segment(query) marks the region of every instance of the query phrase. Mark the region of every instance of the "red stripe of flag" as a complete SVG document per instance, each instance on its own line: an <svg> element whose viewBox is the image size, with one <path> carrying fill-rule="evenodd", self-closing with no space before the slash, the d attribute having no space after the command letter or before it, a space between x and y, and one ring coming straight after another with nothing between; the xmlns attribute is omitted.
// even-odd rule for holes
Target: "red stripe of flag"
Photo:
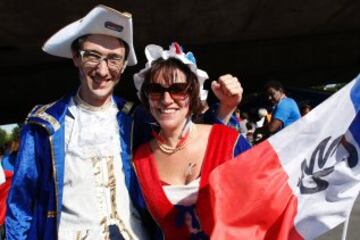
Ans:
<svg viewBox="0 0 360 240"><path fill-rule="evenodd" d="M6 204L8 193L10 189L11 185L11 180L13 173L5 170L4 173L6 178L6 182L2 184L0 184L0 225L3 225L5 220L6 210Z"/></svg>
<svg viewBox="0 0 360 240"><path fill-rule="evenodd" d="M212 239L225 239L229 240L236 239L272 239L293 239L297 240L303 239L296 231L294 227L294 220L297 210L297 200L287 182L288 176L282 167L279 158L269 142L265 141L237 157L238 158L229 161L220 166L212 172L209 181L211 208L215 217L215 224L211 236Z"/></svg>

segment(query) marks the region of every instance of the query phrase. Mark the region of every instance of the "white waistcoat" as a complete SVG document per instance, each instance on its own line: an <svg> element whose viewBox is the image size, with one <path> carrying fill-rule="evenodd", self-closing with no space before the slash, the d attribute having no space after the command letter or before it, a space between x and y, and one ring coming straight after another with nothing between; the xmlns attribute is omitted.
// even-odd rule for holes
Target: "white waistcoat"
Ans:
<svg viewBox="0 0 360 240"><path fill-rule="evenodd" d="M82 239L96 240L109 238L108 226L113 224L117 225L125 239L146 239L138 214L132 205L125 183L120 153L121 151L119 129L116 116L118 112L117 106L113 103L101 109L87 106L82 103L76 104L72 101L65 119L65 161L63 203L58 236L59 240Z"/></svg>

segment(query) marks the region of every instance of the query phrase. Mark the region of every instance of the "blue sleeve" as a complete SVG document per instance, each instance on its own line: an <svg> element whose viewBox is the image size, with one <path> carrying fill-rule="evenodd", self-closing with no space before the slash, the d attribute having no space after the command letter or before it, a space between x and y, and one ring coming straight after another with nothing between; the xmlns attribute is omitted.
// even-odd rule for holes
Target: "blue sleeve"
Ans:
<svg viewBox="0 0 360 240"><path fill-rule="evenodd" d="M209 108L204 114L203 120L205 124L220 124L224 125L223 121L217 117L218 103L214 104L212 104Z"/></svg>
<svg viewBox="0 0 360 240"><path fill-rule="evenodd" d="M251 148L251 146L245 138L240 134L239 138L235 146L234 153L234 157L235 157L239 155L247 150Z"/></svg>
<svg viewBox="0 0 360 240"><path fill-rule="evenodd" d="M274 113L273 118L280 120L283 124L283 127L287 121L288 117L289 118L291 111L291 106L289 101L283 100L276 106Z"/></svg>
<svg viewBox="0 0 360 240"><path fill-rule="evenodd" d="M133 115L134 122L133 141L133 150L134 150L142 144L148 142L152 139L152 133L151 135L152 127L157 127L154 124L155 121L150 114L143 106L140 105L136 107L136 108Z"/></svg>
<svg viewBox="0 0 360 240"><path fill-rule="evenodd" d="M204 122L202 123L207 124L218 124L225 125L225 124L222 119L218 118L217 113L219 107L219 103L214 103L216 104L212 104L209 108L204 114L204 119L203 117ZM237 129L239 129L240 126L234 114L230 117L230 119L227 125L228 126L233 127Z"/></svg>
<svg viewBox="0 0 360 240"><path fill-rule="evenodd" d="M6 153L3 155L3 159L2 157L1 162L3 169L11 172L14 172L14 166L16 157L16 153L10 153L12 154Z"/></svg>
<svg viewBox="0 0 360 240"><path fill-rule="evenodd" d="M20 142L20 146L16 161L14 174L12 180L12 185L9 194L7 204L7 210L5 222L6 234L6 240L17 240L26 239L31 226L33 213L33 202L36 195L38 186L39 168L37 163L35 138L30 126L27 125L23 128Z"/></svg>

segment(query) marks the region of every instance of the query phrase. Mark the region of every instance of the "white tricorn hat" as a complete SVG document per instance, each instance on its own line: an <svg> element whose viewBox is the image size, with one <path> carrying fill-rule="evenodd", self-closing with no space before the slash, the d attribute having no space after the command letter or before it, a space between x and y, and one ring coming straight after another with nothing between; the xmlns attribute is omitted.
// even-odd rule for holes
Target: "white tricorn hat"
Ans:
<svg viewBox="0 0 360 240"><path fill-rule="evenodd" d="M42 48L46 52L52 55L67 58L72 58L72 53L71 46L74 40L75 40L82 36L90 34L99 34L111 36L121 39L127 43L129 48L129 53L127 61L129 66L135 65L137 62L133 44L133 37L132 16L128 13L122 13L116 10L103 5L98 5L88 13L85 17L70 24L61 29L46 41Z"/></svg>

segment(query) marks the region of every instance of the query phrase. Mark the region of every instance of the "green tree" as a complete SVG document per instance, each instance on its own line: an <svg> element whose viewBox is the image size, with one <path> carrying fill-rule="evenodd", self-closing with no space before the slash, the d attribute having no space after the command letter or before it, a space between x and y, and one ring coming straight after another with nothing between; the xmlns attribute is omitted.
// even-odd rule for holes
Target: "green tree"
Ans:
<svg viewBox="0 0 360 240"><path fill-rule="evenodd" d="M10 137L12 141L18 139L19 139L20 135L21 128L18 124L17 126L13 128L11 133Z"/></svg>
<svg viewBox="0 0 360 240"><path fill-rule="evenodd" d="M6 131L0 128L0 148L4 148L3 147L7 142L9 137Z"/></svg>

